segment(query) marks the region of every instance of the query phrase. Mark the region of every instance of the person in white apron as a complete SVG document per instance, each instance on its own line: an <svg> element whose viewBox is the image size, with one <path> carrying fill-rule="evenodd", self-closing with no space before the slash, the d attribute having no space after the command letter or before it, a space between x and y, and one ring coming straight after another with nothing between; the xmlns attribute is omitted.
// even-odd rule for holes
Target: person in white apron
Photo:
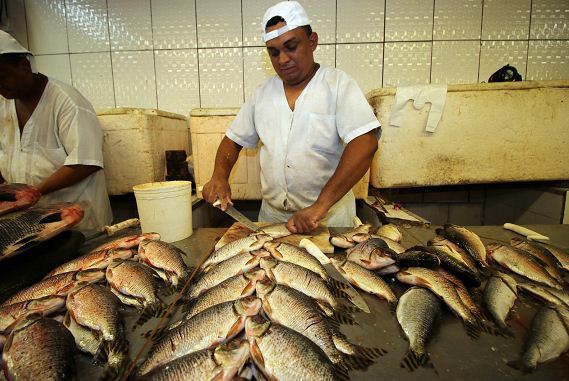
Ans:
<svg viewBox="0 0 569 381"><path fill-rule="evenodd" d="M4 31L0 32L0 183L23 183L37 187L42 194L38 205L46 205L62 202L80 202L85 212L84 216L77 229L91 233L112 222L112 214L103 172L102 131L93 107L79 92L70 86L37 72L34 66L33 55L19 44L14 38Z"/></svg>
<svg viewBox="0 0 569 381"><path fill-rule="evenodd" d="M368 170L378 145L380 124L356 82L342 71L317 64L312 55L318 44L318 35L312 31L308 15L297 1L283 1L268 9L262 20L263 37L273 66L277 74L263 83L243 106L228 130L217 151L214 172L210 181L203 186L203 198L211 204L219 198L223 210L232 201L228 178L242 148L255 148L260 141L261 186L263 199L258 221L287 222L287 228L294 233L312 232L321 221L330 227L352 226L355 215L355 198L351 189Z"/></svg>

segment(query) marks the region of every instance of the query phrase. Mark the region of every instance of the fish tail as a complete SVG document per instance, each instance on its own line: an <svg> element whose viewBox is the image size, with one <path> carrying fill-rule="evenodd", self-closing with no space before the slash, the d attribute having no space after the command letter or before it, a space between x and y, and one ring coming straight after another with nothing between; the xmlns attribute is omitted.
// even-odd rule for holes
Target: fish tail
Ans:
<svg viewBox="0 0 569 381"><path fill-rule="evenodd" d="M528 365L521 359L517 359L519 360L511 360L507 362L507 365L515 369L520 370L524 373L531 373L535 370L535 366Z"/></svg>
<svg viewBox="0 0 569 381"><path fill-rule="evenodd" d="M344 290L349 288L350 287L349 284L341 282L333 278L329 278L327 281L328 284L332 290L332 291L337 290Z"/></svg>
<svg viewBox="0 0 569 381"><path fill-rule="evenodd" d="M333 321L340 324L353 325L359 325L356 321L353 316L347 313L336 311L334 311L332 316L330 317L332 321Z"/></svg>
<svg viewBox="0 0 569 381"><path fill-rule="evenodd" d="M385 349L381 348L370 347L358 346L354 346L355 348L354 354L355 356L365 358L370 360L374 360L378 358L383 356L388 353Z"/></svg>
<svg viewBox="0 0 569 381"><path fill-rule="evenodd" d="M164 326L157 329L152 329L145 332L140 335L145 338L147 338L145 339L151 338L152 342L156 343L162 339L169 330L169 326Z"/></svg>
<svg viewBox="0 0 569 381"><path fill-rule="evenodd" d="M405 369L409 372L413 372L419 368L426 365L430 363L430 356L426 353L418 353L410 348L400 363L400 367Z"/></svg>
<svg viewBox="0 0 569 381"><path fill-rule="evenodd" d="M347 370L340 365L334 365L334 372L335 380L340 381L349 381L350 379L349 375Z"/></svg>
<svg viewBox="0 0 569 381"><path fill-rule="evenodd" d="M138 319L134 324L132 329L134 330L139 327L143 325L152 318L160 318L165 316L168 310L168 305L162 302L155 305L145 307L142 311Z"/></svg>
<svg viewBox="0 0 569 381"><path fill-rule="evenodd" d="M481 328L480 324L476 324L470 323L465 321L464 324L465 329L467 334L470 338L474 340L478 340L480 337L481 332Z"/></svg>
<svg viewBox="0 0 569 381"><path fill-rule="evenodd" d="M371 366L375 362L373 360L353 355L343 355L341 360L338 366L345 371L358 370L365 370Z"/></svg>
<svg viewBox="0 0 569 381"><path fill-rule="evenodd" d="M112 366L106 367L99 379L99 381L120 381L131 380L132 376L129 377L130 371L133 367L133 364L131 360L125 357L124 361L116 366Z"/></svg>

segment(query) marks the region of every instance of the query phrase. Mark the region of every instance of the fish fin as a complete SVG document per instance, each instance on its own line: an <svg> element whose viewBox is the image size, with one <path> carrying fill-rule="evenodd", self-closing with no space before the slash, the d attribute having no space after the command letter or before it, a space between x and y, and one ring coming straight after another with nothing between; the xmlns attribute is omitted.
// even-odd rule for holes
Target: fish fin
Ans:
<svg viewBox="0 0 569 381"><path fill-rule="evenodd" d="M352 325L358 325L358 324L354 318L354 317L347 313L345 313L337 311L333 311L333 313L330 320L337 323L341 324Z"/></svg>
<svg viewBox="0 0 569 381"><path fill-rule="evenodd" d="M352 355L347 355L343 354L342 358L338 366L346 371L357 370L366 370L369 366L373 365L374 361L369 359L356 356Z"/></svg>
<svg viewBox="0 0 569 381"><path fill-rule="evenodd" d="M226 336L226 340L230 340L230 339L238 334L243 330L245 317L241 316L240 316L227 332Z"/></svg>
<svg viewBox="0 0 569 381"><path fill-rule="evenodd" d="M247 261L245 265L247 266L256 263L254 262L258 262L258 258L257 257L253 257Z"/></svg>
<svg viewBox="0 0 569 381"><path fill-rule="evenodd" d="M139 317L134 324L132 329L134 330L140 326L144 325L147 321L154 317L159 318L164 317L168 311L168 307L165 303L161 302L154 306L148 306L143 309Z"/></svg>
<svg viewBox="0 0 569 381"><path fill-rule="evenodd" d="M350 379L350 377L346 369L345 369L340 366L335 365L333 366L334 372L334 379L338 381L349 381Z"/></svg>
<svg viewBox="0 0 569 381"><path fill-rule="evenodd" d="M410 349L400 363L400 367L405 369L409 372L413 372L420 367L424 367L431 368L438 376L438 373L432 362L428 353L418 354Z"/></svg>
<svg viewBox="0 0 569 381"><path fill-rule="evenodd" d="M157 329L152 329L145 332L140 335L146 339L150 338L153 343L152 347L162 339L169 330L169 326L164 326Z"/></svg>
<svg viewBox="0 0 569 381"><path fill-rule="evenodd" d="M242 297L251 295L255 290L255 286L256 282L254 281L249 281L245 287L243 289L240 295L242 296Z"/></svg>
<svg viewBox="0 0 569 381"><path fill-rule="evenodd" d="M471 323L465 322L464 321L464 326L467 334L470 338L474 340L478 340L480 337L481 332L481 328L480 325L476 325Z"/></svg>
<svg viewBox="0 0 569 381"><path fill-rule="evenodd" d="M381 348L369 347L359 346L355 345L355 351L354 355L358 357L366 358L372 360L374 360L378 358L383 356L388 353L385 349Z"/></svg>
<svg viewBox="0 0 569 381"><path fill-rule="evenodd" d="M134 366L131 360L126 357L121 363L116 366L111 366L106 368L101 376L99 377L98 381L121 381L128 380L132 369L134 369Z"/></svg>
<svg viewBox="0 0 569 381"><path fill-rule="evenodd" d="M333 289L330 289L331 294L336 298L343 298L349 300L349 295L344 291L340 289L336 288L331 288Z"/></svg>
<svg viewBox="0 0 569 381"><path fill-rule="evenodd" d="M51 213L41 219L38 223L41 224L57 222L62 221L62 216L61 212L54 212L56 213Z"/></svg>
<svg viewBox="0 0 569 381"><path fill-rule="evenodd" d="M346 283L339 281L333 278L329 278L326 282L331 289L343 290L348 289L349 289L350 285Z"/></svg>
<svg viewBox="0 0 569 381"><path fill-rule="evenodd" d="M251 356L254 361L260 368L264 369L265 365L263 356L260 349L255 339L250 344L250 350Z"/></svg>
<svg viewBox="0 0 569 381"><path fill-rule="evenodd" d="M176 306L182 306L182 311L184 315L188 313L196 303L196 299L189 299L181 298L176 302Z"/></svg>
<svg viewBox="0 0 569 381"><path fill-rule="evenodd" d="M524 373L532 373L535 369L535 367L529 366L523 363L522 359L517 359L519 360L511 360L507 362L507 365L515 369L520 370Z"/></svg>

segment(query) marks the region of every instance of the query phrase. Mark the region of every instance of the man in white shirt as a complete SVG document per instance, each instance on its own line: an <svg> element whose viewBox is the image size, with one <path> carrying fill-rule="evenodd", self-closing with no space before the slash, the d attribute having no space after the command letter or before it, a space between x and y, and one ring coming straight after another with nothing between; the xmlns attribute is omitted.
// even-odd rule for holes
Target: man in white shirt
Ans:
<svg viewBox="0 0 569 381"><path fill-rule="evenodd" d="M92 105L74 88L35 71L32 54L7 33L0 30L0 183L23 183L36 186L42 194L39 205L47 205L59 202L80 202L85 210L84 218L77 227L84 232L98 230L103 226L112 222L112 214L104 178L102 150L102 130Z"/></svg>
<svg viewBox="0 0 569 381"><path fill-rule="evenodd" d="M277 74L261 85L244 105L228 130L217 151L214 174L203 190L204 199L211 203L219 199L223 210L232 202L228 178L242 147L253 148L261 141L260 154L262 195L263 199L259 217L259 221L282 222L287 221L287 228L294 233L311 232L323 221L329 226L352 226L355 213L355 199L351 189L367 171L377 149L380 124L355 81L339 70L321 66L314 61L313 53L318 45L318 35L311 30L308 15L297 1L283 1L268 9L263 18L263 36L273 66Z"/></svg>

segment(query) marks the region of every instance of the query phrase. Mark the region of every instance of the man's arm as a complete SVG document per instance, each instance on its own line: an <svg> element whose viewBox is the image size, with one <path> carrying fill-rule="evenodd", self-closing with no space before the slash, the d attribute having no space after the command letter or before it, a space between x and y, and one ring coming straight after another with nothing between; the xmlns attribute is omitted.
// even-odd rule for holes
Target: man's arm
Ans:
<svg viewBox="0 0 569 381"><path fill-rule="evenodd" d="M5 180L0 172L0 184L2 184L6 181Z"/></svg>
<svg viewBox="0 0 569 381"><path fill-rule="evenodd" d="M326 217L328 210L348 192L364 175L370 167L373 158L378 146L376 131L374 130L353 139L348 143L343 153L337 168L322 190L318 198L314 204L297 212L291 217L287 223L287 228L293 233L304 233L309 232L317 228L319 222Z"/></svg>
<svg viewBox="0 0 569 381"><path fill-rule="evenodd" d="M226 136L225 135L218 148L215 161L214 172L211 179L204 185L203 192L203 197L208 203L212 204L218 199L221 201L221 210L226 210L227 206L231 204L231 190L229 184L229 178L231 171L237 160L242 147L242 146L233 141Z"/></svg>
<svg viewBox="0 0 569 381"><path fill-rule="evenodd" d="M73 185L79 182L98 170L102 167L89 165L64 165L57 170L50 176L46 179L38 186L38 190L43 194L47 194Z"/></svg>

